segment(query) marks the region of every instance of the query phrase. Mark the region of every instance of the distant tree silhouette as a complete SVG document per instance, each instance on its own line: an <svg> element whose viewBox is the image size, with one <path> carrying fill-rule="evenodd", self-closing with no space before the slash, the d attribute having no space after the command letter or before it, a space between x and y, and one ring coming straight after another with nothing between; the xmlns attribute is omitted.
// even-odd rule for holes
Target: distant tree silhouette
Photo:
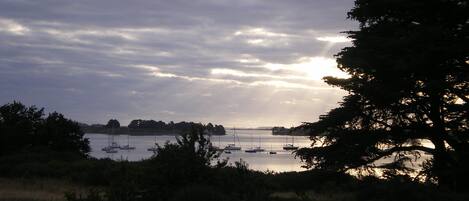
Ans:
<svg viewBox="0 0 469 201"><path fill-rule="evenodd" d="M63 115L55 112L50 114L45 119L43 109L39 109L34 106L28 107L19 102L14 102L0 106L0 155L3 155L20 151L26 151L35 147L45 147L51 150L65 152L74 152L86 155L90 150L88 140L83 138L84 133L81 130L79 124L71 120L64 118Z"/></svg>
<svg viewBox="0 0 469 201"><path fill-rule="evenodd" d="M106 125L106 128L119 128L120 126L120 124L118 120L116 119L110 119Z"/></svg>
<svg viewBox="0 0 469 201"><path fill-rule="evenodd" d="M189 132L194 126L198 127L202 126L208 134L223 135L226 133L225 128L221 125L213 125L211 122L206 125L202 125L201 123L187 122L183 121L178 123L170 122L167 125L164 121L147 120L137 119L131 121L127 127L132 131L165 131L180 132L184 133L185 132Z"/></svg>
<svg viewBox="0 0 469 201"><path fill-rule="evenodd" d="M443 185L463 186L469 182L468 148L469 130L469 6L467 1L455 0L416 0L412 1L398 0L381 1L371 0L357 0L353 9L348 13L348 17L360 23L360 30L347 32L353 40L353 46L344 48L336 55L339 68L352 76L346 79L330 77L323 78L328 84L339 87L349 92L339 107L322 116L314 123L306 123L301 127L309 129L314 147L301 149L297 153L306 163L308 167L345 171L351 169L376 167L374 162L385 157L392 157L392 162L379 166L389 173L406 172L408 162L414 157L419 158L423 152L434 157L425 163L422 175ZM421 140L428 140L434 147L424 146Z"/></svg>

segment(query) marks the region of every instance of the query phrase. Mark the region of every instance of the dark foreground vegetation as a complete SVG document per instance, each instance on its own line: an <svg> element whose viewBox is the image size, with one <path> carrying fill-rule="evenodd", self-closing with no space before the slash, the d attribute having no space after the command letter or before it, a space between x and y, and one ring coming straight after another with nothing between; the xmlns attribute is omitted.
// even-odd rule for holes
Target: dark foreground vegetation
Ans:
<svg viewBox="0 0 469 201"><path fill-rule="evenodd" d="M165 144L159 147L156 155L148 160L133 162L91 158L87 155L89 148L87 140L82 138L84 134L78 129L63 129L67 128L75 128L77 124L57 113L51 114L45 119L42 110L34 107L27 107L17 102L0 107L0 129L3 142L15 144L16 149L2 152L0 156L0 186L4 186L0 193L0 200L51 200L57 193L56 188L63 190L63 197L58 200L80 201L197 200L330 200L468 200L467 194L440 187L431 183L417 183L409 177L401 176L384 179L369 177L358 178L342 173L318 170L301 172L277 173L252 171L248 169L248 165L241 161L229 166L212 147L204 132L204 127L193 126L190 130L181 136L176 144ZM71 137L77 136L73 143L82 146L70 146L66 149L55 144ZM60 123L52 124L50 118L60 116ZM41 130L47 128L49 132L55 131L54 135L43 135ZM39 134L42 140L24 140ZM29 194L34 197L23 198ZM12 139L13 134L17 137Z"/></svg>

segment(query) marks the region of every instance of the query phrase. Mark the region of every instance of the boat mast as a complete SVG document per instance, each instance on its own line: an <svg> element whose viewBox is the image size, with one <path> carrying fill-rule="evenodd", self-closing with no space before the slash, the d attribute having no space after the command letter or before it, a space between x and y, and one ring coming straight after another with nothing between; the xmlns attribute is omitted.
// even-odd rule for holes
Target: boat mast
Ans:
<svg viewBox="0 0 469 201"><path fill-rule="evenodd" d="M236 130L234 126L233 128L233 141L235 147L236 145Z"/></svg>

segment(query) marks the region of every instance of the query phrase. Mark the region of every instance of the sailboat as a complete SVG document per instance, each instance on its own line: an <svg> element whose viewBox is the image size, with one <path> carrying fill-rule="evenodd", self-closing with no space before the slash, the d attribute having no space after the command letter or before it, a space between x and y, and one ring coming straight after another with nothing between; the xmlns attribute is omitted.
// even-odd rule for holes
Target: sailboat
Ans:
<svg viewBox="0 0 469 201"><path fill-rule="evenodd" d="M117 150L110 147L103 147L105 148L101 149L107 153L117 153L118 151Z"/></svg>
<svg viewBox="0 0 469 201"><path fill-rule="evenodd" d="M294 146L294 137L292 134L292 143L290 144L288 143L283 146L283 149L286 150L296 150L300 147L296 146Z"/></svg>
<svg viewBox="0 0 469 201"><path fill-rule="evenodd" d="M130 146L130 138L129 140L130 136L131 135L127 135L127 145L121 146L120 149L125 150L132 150L136 148L132 146Z"/></svg>
<svg viewBox="0 0 469 201"><path fill-rule="evenodd" d="M261 140L260 135L258 139L259 139L259 145L253 149L257 152L263 152L266 150L262 148L261 145Z"/></svg>
<svg viewBox="0 0 469 201"><path fill-rule="evenodd" d="M116 142L114 140L114 135L111 135L111 144L109 146L110 148L115 149L119 149L120 147L120 145Z"/></svg>
<svg viewBox="0 0 469 201"><path fill-rule="evenodd" d="M269 154L277 154L277 152L273 151L272 146L271 144L271 148Z"/></svg>
<svg viewBox="0 0 469 201"><path fill-rule="evenodd" d="M256 153L256 151L253 147L253 137L251 132L251 147L250 148L245 150L246 153Z"/></svg>
<svg viewBox="0 0 469 201"><path fill-rule="evenodd" d="M225 146L224 150L227 151L225 150L232 151L237 151L241 150L241 147L240 146L236 146L236 131L234 127L233 129L233 140L234 138L233 144L227 144L229 145Z"/></svg>
<svg viewBox="0 0 469 201"><path fill-rule="evenodd" d="M155 139L154 146L151 147L146 150L148 151L156 152L158 150L157 143L157 138L155 135Z"/></svg>
<svg viewBox="0 0 469 201"><path fill-rule="evenodd" d="M112 142L111 143L111 138L109 135L108 138L108 146L107 146L103 148L102 147L102 151L105 151L107 153L117 153L118 151L116 149L117 142L116 144L113 140L114 135L113 137L112 135ZM119 147L118 145L117 148Z"/></svg>
<svg viewBox="0 0 469 201"><path fill-rule="evenodd" d="M260 142L260 136L259 139L259 146L253 147L252 144L252 133L251 136L251 148L244 151L248 153L264 152L265 151L262 147L261 149Z"/></svg>

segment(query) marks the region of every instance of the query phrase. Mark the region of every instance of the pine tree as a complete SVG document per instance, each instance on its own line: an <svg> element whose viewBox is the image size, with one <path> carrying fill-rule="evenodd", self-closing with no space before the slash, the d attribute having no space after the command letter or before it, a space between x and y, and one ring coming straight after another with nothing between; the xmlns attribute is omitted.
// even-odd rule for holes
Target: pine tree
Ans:
<svg viewBox="0 0 469 201"><path fill-rule="evenodd" d="M433 157L423 164L422 175L440 184L460 187L468 183L469 135L469 6L467 0L356 0L354 8L348 13L348 17L360 23L359 30L347 32L353 43L352 47L347 47L337 54L338 67L349 74L351 78L343 79L328 77L323 78L329 84L341 88L349 92L339 107L320 117L318 121L313 123L306 123L301 127L309 129L314 147L301 149L297 153L306 163L307 167L345 171L352 169L366 169L383 168L388 173L409 173L409 161L427 154ZM391 162L379 165L375 162L386 157L391 157ZM425 146L424 141L430 142L433 146Z"/></svg>

